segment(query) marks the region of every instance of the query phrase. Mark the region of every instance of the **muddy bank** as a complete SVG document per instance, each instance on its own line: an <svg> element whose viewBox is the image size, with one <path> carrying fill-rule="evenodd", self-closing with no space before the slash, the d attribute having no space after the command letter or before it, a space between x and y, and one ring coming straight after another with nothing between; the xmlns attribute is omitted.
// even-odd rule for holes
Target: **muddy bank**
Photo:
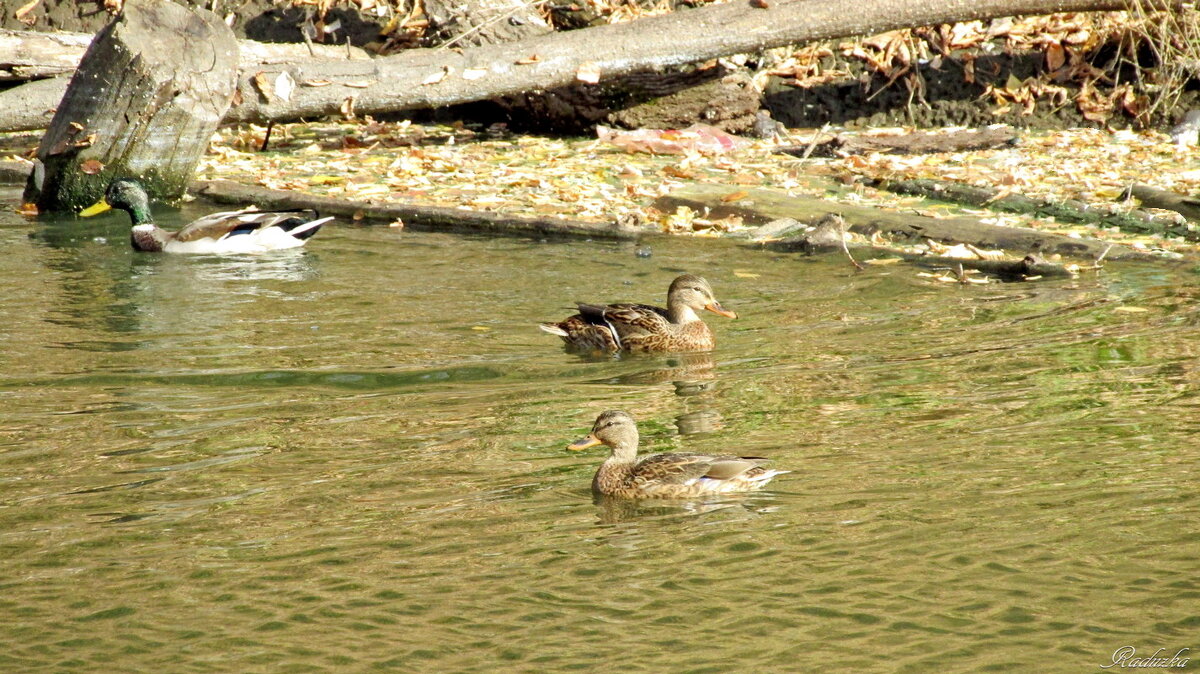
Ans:
<svg viewBox="0 0 1200 674"><path fill-rule="evenodd" d="M793 87L774 77L764 92L764 103L775 118L791 128L813 128L827 124L854 129L902 126L929 128L948 126L979 126L1002 123L1021 128L1060 129L1083 127L1134 128L1143 124L1121 109L1102 121L1087 118L1075 102L1083 89L1068 82L1062 84L1066 101L1041 100L1031 112L1018 105L1000 106L988 95L988 84L1012 82L1033 82L1047 77L1043 53L1027 52L969 57L976 74L975 81L969 81L964 60L948 59L916 66L920 86L910 88L903 79L888 83L887 79L869 71L860 62L836 56L830 57L827 68L845 71L850 75L836 81L808 88ZM1159 128L1173 125L1187 110L1200 108L1200 82L1192 81L1174 105L1159 107L1143 125ZM1136 73L1127 68L1112 79L1123 82L1136 81Z"/></svg>

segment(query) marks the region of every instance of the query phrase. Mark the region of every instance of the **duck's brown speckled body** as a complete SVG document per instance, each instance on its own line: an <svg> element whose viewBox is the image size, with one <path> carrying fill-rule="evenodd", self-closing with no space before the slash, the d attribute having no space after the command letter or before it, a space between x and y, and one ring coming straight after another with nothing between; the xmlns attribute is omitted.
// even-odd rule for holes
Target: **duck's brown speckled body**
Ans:
<svg viewBox="0 0 1200 674"><path fill-rule="evenodd" d="M718 494L759 490L777 475L790 472L764 468L761 464L767 460L759 457L718 456L692 453L663 453L637 460L638 434L635 422L628 414L620 411L607 411L598 417L589 435L567 447L572 450L580 450L600 444L608 445L613 451L597 471L592 484L593 491L602 495L626 498L692 498Z"/></svg>
<svg viewBox="0 0 1200 674"><path fill-rule="evenodd" d="M698 317L698 311L706 310L734 319L736 314L723 308L717 301L707 281L695 275L685 274L676 278L669 288L667 309L641 304L624 303L601 305L581 303L577 305L579 313L560 322L540 324L543 330L561 337L569 347L581 350L611 352L619 351L646 352L711 350L716 345L712 330Z"/></svg>

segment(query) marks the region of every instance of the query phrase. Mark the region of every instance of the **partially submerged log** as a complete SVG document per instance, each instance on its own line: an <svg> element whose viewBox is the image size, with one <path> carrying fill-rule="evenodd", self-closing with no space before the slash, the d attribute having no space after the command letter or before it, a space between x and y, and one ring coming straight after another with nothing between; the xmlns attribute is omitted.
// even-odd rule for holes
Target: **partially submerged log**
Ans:
<svg viewBox="0 0 1200 674"><path fill-rule="evenodd" d="M253 204L262 209L315 209L323 215L334 215L347 220L359 220L367 222L398 222L419 229L443 231L467 231L536 237L561 237L565 236L610 239L635 239L640 233L617 222L605 223L544 217L526 217L445 207L423 206L371 200L354 201L258 187L227 181L196 181L190 190L197 195L213 201L243 206Z"/></svg>
<svg viewBox="0 0 1200 674"><path fill-rule="evenodd" d="M912 179L895 181L877 180L868 183L873 187L901 194L920 196L950 202L1039 217L1051 217L1058 221L1114 227L1126 232L1180 237L1190 241L1200 241L1200 231L1178 222L1174 218L1157 216L1149 212L1138 210L1127 213L1116 213L1076 200L1057 202L1036 199L994 188L968 185L956 182L932 179ZM1148 203L1142 202L1147 206L1169 208ZM1200 214L1200 200L1195 210Z"/></svg>
<svg viewBox="0 0 1200 674"><path fill-rule="evenodd" d="M1200 223L1200 198L1183 195L1143 185L1133 184L1126 190L1123 199L1131 197L1136 199L1145 207L1156 208L1175 211L1191 221ZM1200 234L1193 230L1189 230L1190 240L1200 240Z"/></svg>
<svg viewBox="0 0 1200 674"><path fill-rule="evenodd" d="M70 75L76 68L94 37L87 33L17 31L0 29L0 81L23 81ZM369 54L360 48L342 45L279 43L267 43L244 39L238 40L240 69L249 70L265 64L287 63L308 60L334 60L369 59Z"/></svg>
<svg viewBox="0 0 1200 674"><path fill-rule="evenodd" d="M966 243L983 248L997 248L1021 254L1059 255L1097 259L1112 247L1107 259L1142 258L1146 255L1122 246L1111 247L1107 242L1091 239L1077 238L1020 227L1007 227L987 224L969 217L936 218L908 213L891 212L862 206L832 202L826 198L793 196L778 191L706 184L691 184L657 199L653 205L660 210L672 212L681 205L707 214L709 218L740 216L745 222L763 224L782 218L791 218L803 222L814 222L830 212L842 215L850 231L867 236L879 233L900 240L919 240L930 239L941 242Z"/></svg>
<svg viewBox="0 0 1200 674"><path fill-rule="evenodd" d="M232 99L237 68L237 44L230 29L214 14L202 9L192 10L165 0L126 0L122 14L99 33L82 61L38 149L38 163L26 187L25 200L36 204L40 211L75 211L99 199L111 178L122 174L141 177L153 197L172 198L182 195Z"/></svg>
<svg viewBox="0 0 1200 674"><path fill-rule="evenodd" d="M1020 139L1010 128L969 129L952 131L915 131L906 133L869 135L859 134L837 134L814 143L776 148L776 152L801 157L831 157L843 155L874 153L907 154L920 154L975 151L992 149L1014 145Z"/></svg>

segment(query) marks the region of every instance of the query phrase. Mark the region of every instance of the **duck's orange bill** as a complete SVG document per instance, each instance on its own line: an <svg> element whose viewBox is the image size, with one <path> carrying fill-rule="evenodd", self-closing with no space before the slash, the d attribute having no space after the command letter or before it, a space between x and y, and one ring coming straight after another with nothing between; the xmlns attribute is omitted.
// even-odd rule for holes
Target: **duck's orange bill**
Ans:
<svg viewBox="0 0 1200 674"><path fill-rule="evenodd" d="M732 319L736 319L737 315L735 312L724 309L719 303L714 301L714 302L705 305L705 309L716 314Z"/></svg>
<svg viewBox="0 0 1200 674"><path fill-rule="evenodd" d="M106 200L102 199L89 207L79 212L80 217L90 217L102 213L111 209L111 207Z"/></svg>
<svg viewBox="0 0 1200 674"><path fill-rule="evenodd" d="M603 443L591 433L585 437L567 446L567 450L578 451L583 450Z"/></svg>

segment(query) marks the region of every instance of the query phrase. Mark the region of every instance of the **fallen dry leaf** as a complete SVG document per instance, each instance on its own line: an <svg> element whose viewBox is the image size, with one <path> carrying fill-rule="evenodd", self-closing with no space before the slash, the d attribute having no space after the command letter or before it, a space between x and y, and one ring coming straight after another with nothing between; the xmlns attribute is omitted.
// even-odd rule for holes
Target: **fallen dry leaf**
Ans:
<svg viewBox="0 0 1200 674"><path fill-rule="evenodd" d="M271 104L273 101L273 94L265 72L260 71L251 77L253 83L264 99L266 103Z"/></svg>
<svg viewBox="0 0 1200 674"><path fill-rule="evenodd" d="M103 170L105 165L97 159L89 159L84 161L80 165L80 169L84 174L93 175L99 174Z"/></svg>

